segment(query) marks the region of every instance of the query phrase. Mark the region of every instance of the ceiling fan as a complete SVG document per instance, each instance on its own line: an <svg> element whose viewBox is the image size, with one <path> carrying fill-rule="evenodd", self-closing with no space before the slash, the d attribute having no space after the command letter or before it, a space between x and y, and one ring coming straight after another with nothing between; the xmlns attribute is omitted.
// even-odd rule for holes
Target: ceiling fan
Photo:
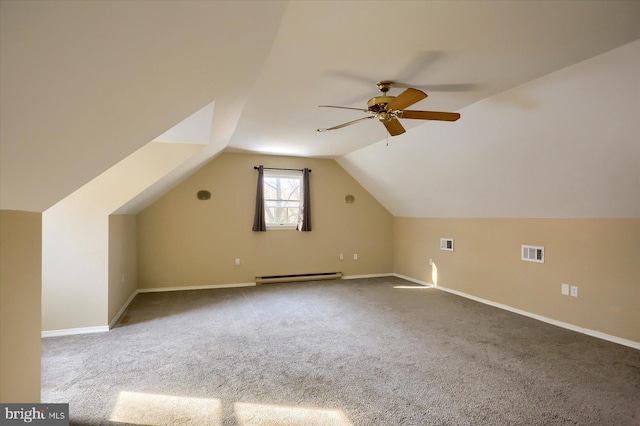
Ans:
<svg viewBox="0 0 640 426"><path fill-rule="evenodd" d="M367 104L368 108L366 109L338 106L324 105L320 105L320 107L347 109L361 111L372 115L328 128L320 128L316 130L320 132L339 129L362 121L377 118L384 125L391 136L400 135L406 131L398 119L415 119L422 120L455 121L460 118L460 114L451 112L422 111L414 110L404 110L408 107L427 97L427 94L417 89L409 88L397 96L388 96L387 93L394 84L394 82L385 80L377 83L377 87L382 92L382 96L377 96L370 99Z"/></svg>

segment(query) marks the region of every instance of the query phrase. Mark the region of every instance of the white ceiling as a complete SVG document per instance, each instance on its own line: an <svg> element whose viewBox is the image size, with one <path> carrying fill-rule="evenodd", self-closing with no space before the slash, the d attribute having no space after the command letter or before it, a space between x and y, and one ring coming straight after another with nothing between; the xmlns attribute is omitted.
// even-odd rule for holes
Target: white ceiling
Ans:
<svg viewBox="0 0 640 426"><path fill-rule="evenodd" d="M639 40L480 101L461 110L464 119L454 123L431 122L390 140L388 145L383 141L338 158L339 163L396 216L452 218L621 218L640 217L640 40Z"/></svg>
<svg viewBox="0 0 640 426"><path fill-rule="evenodd" d="M215 102L212 102L174 126L153 140L155 142L181 143L200 144L207 145L210 139L213 116L214 112Z"/></svg>
<svg viewBox="0 0 640 426"><path fill-rule="evenodd" d="M366 101L379 93L374 83L385 79L402 82L413 87L447 85L471 86L471 91L453 92L425 89L430 96L411 109L456 111L488 97L599 54L640 37L640 2L504 1L313 2L291 2L285 13L272 49L246 105L229 146L241 150L293 155L335 157L343 155L385 138L386 132L382 125L372 120L331 132L319 133L315 130L360 118L365 115L357 111L322 109L316 106L326 104L366 108ZM403 119L403 124L408 128L422 123ZM392 89L391 94L399 94L403 89Z"/></svg>
<svg viewBox="0 0 640 426"><path fill-rule="evenodd" d="M2 1L0 32L1 99L0 208L42 211L194 113L215 101L209 144L162 186L169 187L223 150L337 158L371 146L386 138L383 125L371 120L332 132L319 133L315 130L359 118L358 111L317 108L322 104L364 107L368 99L377 94L376 80L389 79L425 89L430 97L415 105L416 109L462 111L463 117L457 123L435 123L439 126L460 126L465 118L464 109L503 92L640 38L640 2L636 1L454 1L388 1L203 2L189 1L140 2ZM504 102L504 107L521 110L530 107L531 99L512 90L508 96L490 98ZM432 123L404 120L408 133L427 132Z"/></svg>
<svg viewBox="0 0 640 426"><path fill-rule="evenodd" d="M207 105L216 102L216 112L211 127L210 144L213 148L199 152L214 155L217 147L226 145L257 76L271 48L286 6L286 2L168 1L2 1L0 5L0 109L0 208L33 211L45 210L109 168Z"/></svg>

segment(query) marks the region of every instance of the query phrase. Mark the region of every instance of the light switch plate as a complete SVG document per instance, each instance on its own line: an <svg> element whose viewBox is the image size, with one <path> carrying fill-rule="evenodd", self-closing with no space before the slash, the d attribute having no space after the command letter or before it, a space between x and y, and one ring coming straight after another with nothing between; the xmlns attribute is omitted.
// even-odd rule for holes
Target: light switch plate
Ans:
<svg viewBox="0 0 640 426"><path fill-rule="evenodd" d="M569 295L570 289L569 284L563 283L562 283L561 287L561 291L562 295Z"/></svg>

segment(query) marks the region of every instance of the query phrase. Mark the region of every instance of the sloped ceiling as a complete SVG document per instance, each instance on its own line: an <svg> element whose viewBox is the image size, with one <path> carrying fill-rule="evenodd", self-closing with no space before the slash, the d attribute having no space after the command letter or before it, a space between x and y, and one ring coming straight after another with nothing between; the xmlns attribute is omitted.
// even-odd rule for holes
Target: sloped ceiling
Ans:
<svg viewBox="0 0 640 426"><path fill-rule="evenodd" d="M338 162L396 216L449 218L453 217L496 218L627 218L640 216L640 41L636 41L461 109L464 120L454 123L431 122L386 142L379 142L340 158Z"/></svg>
<svg viewBox="0 0 640 426"><path fill-rule="evenodd" d="M247 103L229 146L241 150L280 154L336 157L349 153L385 138L386 132L382 125L372 120L331 132L317 133L316 128L325 128L365 116L358 111L318 108L318 104L366 108L367 99L380 94L374 83L381 80L391 80L417 87L424 86L429 96L411 109L456 111L488 97L599 54L640 37L640 2L468 1L308 2L290 2L285 13L273 47ZM407 128L419 125L419 121L402 120ZM392 88L390 94L397 95L404 89Z"/></svg>
<svg viewBox="0 0 640 426"><path fill-rule="evenodd" d="M332 132L319 133L315 130L359 118L359 112L316 108L321 104L363 107L368 99L376 94L375 81L389 79L425 89L430 97L416 105L416 109L460 111L464 117L457 123L404 122L409 132L390 141L409 141L445 124L462 128L466 108L482 108L484 98L502 102L501 109L525 115L532 99L512 89L640 38L640 1L537 2L443 1L275 2L271 1L213 2L180 1L146 2L30 2L2 1L0 33L1 99L0 208L42 211L125 157L210 103L215 102L209 145L153 191L158 194L223 150L337 158L363 182L367 182L391 210L404 215L425 215L410 208L409 194L397 200L380 191L385 186L363 172L383 160L388 152L377 153L372 160L365 160L385 138L384 127L372 120ZM471 215L461 203L453 210L432 211L428 214ZM401 163L427 153L409 150L395 159ZM496 120L506 133L514 132L519 123ZM441 130L440 139L459 137L460 130ZM433 180L436 176L416 173L414 177ZM586 151L578 151L573 161L579 162Z"/></svg>
<svg viewBox="0 0 640 426"><path fill-rule="evenodd" d="M212 123L211 143L224 147L235 125L256 78L270 50L286 5L282 2L113 1L78 2L74 1L2 1L0 13L1 97L0 208L5 209L43 211L107 169L205 106L216 100L217 114Z"/></svg>

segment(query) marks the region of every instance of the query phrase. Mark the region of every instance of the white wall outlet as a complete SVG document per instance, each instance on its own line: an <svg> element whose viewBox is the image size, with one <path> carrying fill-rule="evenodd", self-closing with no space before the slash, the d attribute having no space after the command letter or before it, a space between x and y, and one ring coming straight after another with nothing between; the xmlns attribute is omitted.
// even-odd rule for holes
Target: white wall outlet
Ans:
<svg viewBox="0 0 640 426"><path fill-rule="evenodd" d="M429 258L429 265L433 265L433 263L434 263L432 258Z"/></svg>
<svg viewBox="0 0 640 426"><path fill-rule="evenodd" d="M569 290L570 292L569 285L570 284L563 283L561 285L561 291L562 295L569 295Z"/></svg>
<svg viewBox="0 0 640 426"><path fill-rule="evenodd" d="M240 265L240 258L236 258L235 260L235 264L236 266Z"/></svg>
<svg viewBox="0 0 640 426"><path fill-rule="evenodd" d="M578 297L578 286L570 286L570 295L573 297Z"/></svg>
<svg viewBox="0 0 640 426"><path fill-rule="evenodd" d="M356 253L354 253L353 257L354 258L352 259L357 261L358 259L358 254Z"/></svg>
<svg viewBox="0 0 640 426"><path fill-rule="evenodd" d="M341 253L339 254L339 258L341 261L344 260L344 255L345 254Z"/></svg>

